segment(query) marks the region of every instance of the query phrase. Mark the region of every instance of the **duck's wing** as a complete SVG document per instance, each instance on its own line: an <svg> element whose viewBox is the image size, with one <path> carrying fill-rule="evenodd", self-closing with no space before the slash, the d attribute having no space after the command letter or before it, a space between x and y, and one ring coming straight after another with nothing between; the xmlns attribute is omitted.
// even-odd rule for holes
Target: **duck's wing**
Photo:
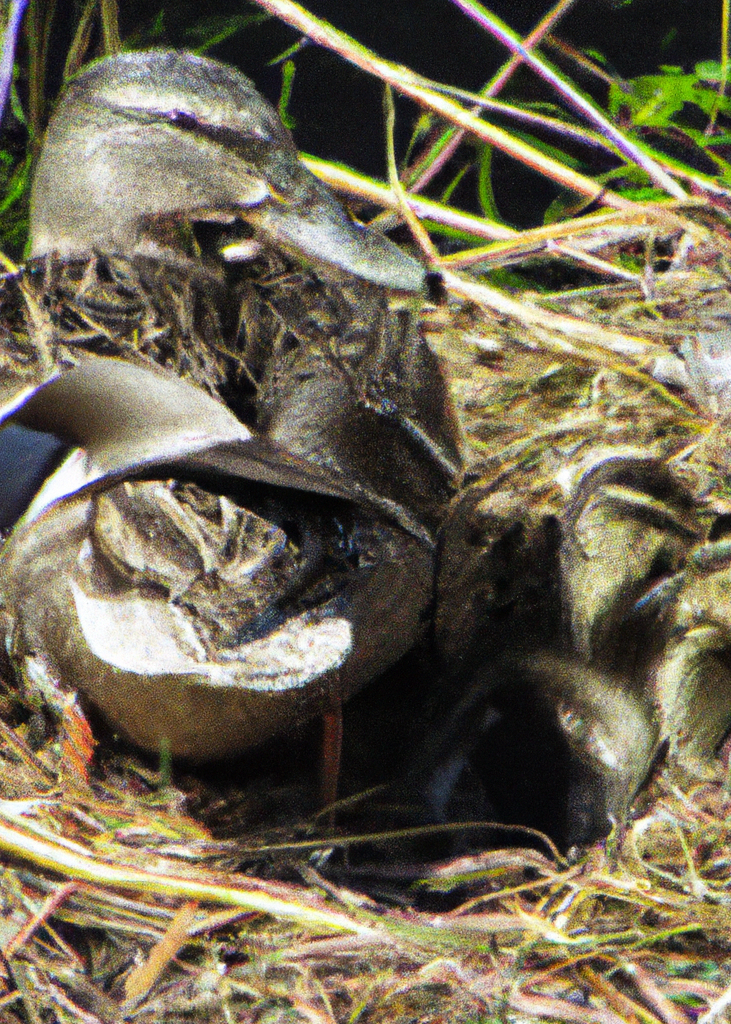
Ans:
<svg viewBox="0 0 731 1024"><path fill-rule="evenodd" d="M74 448L46 482L5 543L0 560L0 596L7 635L13 637L13 659L25 680L43 678L82 690L118 730L151 751L166 741L174 755L202 760L234 754L318 712L331 693L347 697L407 651L420 634L431 591L433 551L352 493L346 481L243 426L223 404L178 377L115 359L92 358L6 399L2 412L6 421L53 433Z"/></svg>
<svg viewBox="0 0 731 1024"><path fill-rule="evenodd" d="M227 407L199 388L174 375L117 359L97 357L83 360L68 370L51 372L41 383L24 387L0 406L0 422L40 433L49 440L40 444L40 461L46 465L62 445L73 450L73 456L45 482L27 514L32 519L51 503L87 487L105 485L163 467L185 474L185 462L198 469L329 496L353 499L347 483L318 465L309 462L244 426ZM9 440L14 444L19 435L15 431Z"/></svg>

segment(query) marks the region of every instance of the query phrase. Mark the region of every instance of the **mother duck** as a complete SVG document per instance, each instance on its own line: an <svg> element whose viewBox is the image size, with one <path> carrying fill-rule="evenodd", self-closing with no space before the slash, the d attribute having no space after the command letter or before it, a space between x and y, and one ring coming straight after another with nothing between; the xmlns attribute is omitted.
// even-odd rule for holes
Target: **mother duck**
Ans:
<svg viewBox="0 0 731 1024"><path fill-rule="evenodd" d="M459 436L438 362L418 334L414 313L425 278L422 268L383 237L352 222L329 191L301 165L289 132L244 76L220 64L185 53L155 51L110 57L87 68L68 88L49 127L31 193L31 260L19 276L6 278L1 296L3 417L14 420L5 441L41 454L26 474L30 492L44 484L4 545L0 570L4 626L12 661L27 684L52 693L60 683L83 691L117 729L144 748L200 761L237 753L355 691L409 648L422 630L432 586L434 537L459 474ZM227 276L220 250L249 258ZM195 233L207 224L207 242Z"/></svg>

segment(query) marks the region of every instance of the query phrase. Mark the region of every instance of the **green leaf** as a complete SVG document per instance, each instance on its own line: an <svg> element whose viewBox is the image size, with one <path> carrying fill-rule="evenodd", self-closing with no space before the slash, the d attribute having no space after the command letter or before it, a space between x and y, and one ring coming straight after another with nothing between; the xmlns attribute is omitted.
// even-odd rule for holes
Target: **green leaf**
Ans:
<svg viewBox="0 0 731 1024"><path fill-rule="evenodd" d="M495 200L491 175L493 148L485 144L482 148L479 165L478 184L478 199L484 215L498 222L502 222Z"/></svg>
<svg viewBox="0 0 731 1024"><path fill-rule="evenodd" d="M258 24L267 19L268 15L264 14L243 14L230 16L216 16L203 18L186 30L185 35L197 54L201 55L252 25Z"/></svg>
<svg viewBox="0 0 731 1024"><path fill-rule="evenodd" d="M464 177L467 172L471 169L471 165L467 164L458 170L457 174L452 179L445 189L441 197L441 202L446 205L450 202L451 196Z"/></svg>
<svg viewBox="0 0 731 1024"><path fill-rule="evenodd" d="M293 84L295 73L295 64L293 60L286 60L282 66L282 86L278 106L278 112L283 123L290 130L294 129L295 125L295 120L288 111L288 107L291 97Z"/></svg>
<svg viewBox="0 0 731 1024"><path fill-rule="evenodd" d="M723 76L722 66L720 62L710 60L697 63L694 70L697 78L703 81L717 83L721 81Z"/></svg>

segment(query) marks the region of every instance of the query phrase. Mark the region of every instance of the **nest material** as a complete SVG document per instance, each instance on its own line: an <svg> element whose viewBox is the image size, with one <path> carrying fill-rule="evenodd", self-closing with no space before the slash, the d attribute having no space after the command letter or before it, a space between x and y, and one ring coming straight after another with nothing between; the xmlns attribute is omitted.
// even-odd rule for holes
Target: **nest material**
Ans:
<svg viewBox="0 0 731 1024"><path fill-rule="evenodd" d="M129 753L92 757L93 745L83 717L70 697L53 723L39 707L23 705L9 680L3 705L0 837L7 864L2 880L3 1020L306 1021L521 1020L682 1022L720 1019L730 1002L729 829L731 806L719 760L718 777L684 789L670 772L661 773L641 798L626 828L568 862L535 835L530 848L499 849L506 836L498 828L484 833L484 844L499 848L432 863L405 862L403 840L373 837L368 848L385 851L363 893L356 870L335 885L314 853L343 847L355 857L364 843L293 811L308 805L310 776L282 791L263 774L258 789L221 784L220 776L170 780ZM462 300L427 314L429 338L447 359L467 436L471 479L505 481L529 508L559 509L562 498L555 479L556 463L601 444L642 446L666 459L683 455L687 480L711 516L727 509L723 424L705 408L701 385L659 380L658 359L677 359L684 341L701 331L723 331L728 315L727 239L688 220L686 233L675 233L658 269L651 263L647 287L594 285L525 303L525 318L500 316ZM639 356L628 358L607 347L607 336L640 339ZM637 254L637 239L607 242L602 255ZM227 817L236 838L216 839L207 824ZM583 319L583 337L567 337L566 314ZM703 236L681 263L682 238L694 232Z"/></svg>

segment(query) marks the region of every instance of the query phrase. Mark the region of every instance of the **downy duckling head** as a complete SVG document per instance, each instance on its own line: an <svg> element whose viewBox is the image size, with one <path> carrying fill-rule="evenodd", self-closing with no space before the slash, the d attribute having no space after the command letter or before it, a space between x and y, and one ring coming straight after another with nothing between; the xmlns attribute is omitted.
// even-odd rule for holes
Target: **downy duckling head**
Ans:
<svg viewBox="0 0 731 1024"><path fill-rule="evenodd" d="M575 659L544 650L522 659L504 659L482 664L449 707L439 704L425 730L426 739L416 753L407 791L416 794L426 821L491 820L535 828L550 835L564 849L585 845L608 833L612 825L626 822L632 801L650 774L660 750L658 728L650 699L635 690L631 681L600 671Z"/></svg>
<svg viewBox="0 0 731 1024"><path fill-rule="evenodd" d="M30 256L37 257L53 252L70 258L96 251L125 255L146 254L160 249L154 230L156 222L185 225L195 221L246 221L255 238L328 272L344 272L376 284L413 292L423 289L425 269L379 233L351 221L330 190L301 164L292 138L275 111L241 72L220 63L185 52L157 50L121 54L100 60L83 71L69 86L50 123L33 182L30 215ZM174 249L174 233L167 232L165 242Z"/></svg>

